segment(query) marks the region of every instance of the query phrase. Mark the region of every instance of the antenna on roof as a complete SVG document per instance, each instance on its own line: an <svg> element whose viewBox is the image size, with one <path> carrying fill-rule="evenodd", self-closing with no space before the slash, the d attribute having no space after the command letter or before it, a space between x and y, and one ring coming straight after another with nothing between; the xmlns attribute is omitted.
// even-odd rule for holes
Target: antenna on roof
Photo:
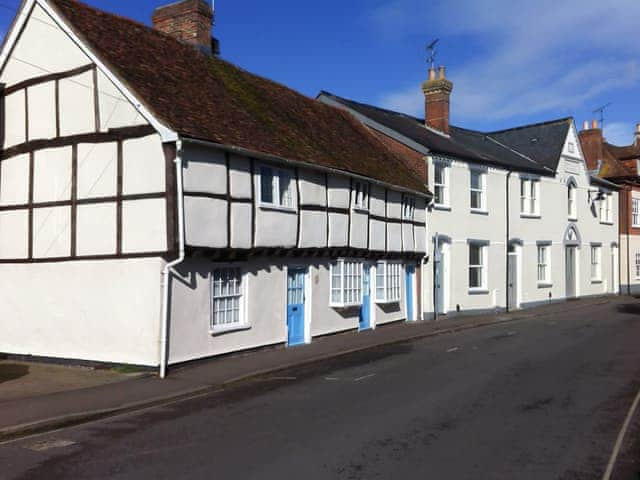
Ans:
<svg viewBox="0 0 640 480"><path fill-rule="evenodd" d="M606 109L612 105L612 101L594 110L593 111L594 114L599 113L600 115L600 123L602 131L604 134L604 129L605 117L604 113Z"/></svg>
<svg viewBox="0 0 640 480"><path fill-rule="evenodd" d="M429 56L427 59L427 63L429 63L431 68L435 68L435 61L437 53L436 48L437 43L438 45L439 39L435 39L426 47L428 53L429 51Z"/></svg>

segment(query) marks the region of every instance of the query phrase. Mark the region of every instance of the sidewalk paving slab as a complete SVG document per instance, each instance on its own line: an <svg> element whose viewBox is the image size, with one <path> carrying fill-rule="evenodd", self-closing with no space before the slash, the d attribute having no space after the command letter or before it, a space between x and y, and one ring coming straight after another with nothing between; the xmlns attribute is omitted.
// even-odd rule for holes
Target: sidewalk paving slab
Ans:
<svg viewBox="0 0 640 480"><path fill-rule="evenodd" d="M357 333L353 331L317 338L309 345L291 348L281 346L200 361L170 369L168 378L162 380L154 376L149 376L87 388L16 400L0 401L0 441L7 440L118 414L173 402L207 392L212 392L241 381L298 366L310 364L389 344L400 343L469 329L583 309L588 309L607 304L638 302L630 297L617 297L609 296L548 304L534 308L510 313L453 317L436 321L414 322L400 322L382 326L375 330Z"/></svg>

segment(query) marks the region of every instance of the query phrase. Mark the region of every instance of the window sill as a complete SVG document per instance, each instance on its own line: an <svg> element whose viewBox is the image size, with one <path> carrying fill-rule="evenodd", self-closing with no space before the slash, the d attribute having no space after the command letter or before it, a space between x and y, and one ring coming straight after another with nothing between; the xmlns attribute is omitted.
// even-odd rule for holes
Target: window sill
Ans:
<svg viewBox="0 0 640 480"><path fill-rule="evenodd" d="M538 214L533 214L521 213L520 216L521 218L534 219L540 219L542 215Z"/></svg>
<svg viewBox="0 0 640 480"><path fill-rule="evenodd" d="M451 211L451 207L449 205L441 204L434 204L433 208L436 210L445 211Z"/></svg>
<svg viewBox="0 0 640 480"><path fill-rule="evenodd" d="M345 310L362 307L361 306L363 305L360 303L356 303L352 304L330 304L330 308L337 310Z"/></svg>
<svg viewBox="0 0 640 480"><path fill-rule="evenodd" d="M218 336L233 332L250 330L252 325L243 324L245 325L239 325L224 327L214 328L209 330L209 334L212 336Z"/></svg>
<svg viewBox="0 0 640 480"><path fill-rule="evenodd" d="M291 207L282 206L271 204L267 204L262 203L258 206L262 210L277 211L285 213L289 213L296 214L297 212L295 208Z"/></svg>
<svg viewBox="0 0 640 480"><path fill-rule="evenodd" d="M484 288L470 288L469 287L468 292L470 295L486 295L490 293L488 289Z"/></svg>
<svg viewBox="0 0 640 480"><path fill-rule="evenodd" d="M610 221L602 221L600 222L602 225L613 226L614 224L614 222Z"/></svg>
<svg viewBox="0 0 640 480"><path fill-rule="evenodd" d="M378 305L385 305L396 304L400 303L400 300L398 299L394 300L377 300L374 302Z"/></svg>
<svg viewBox="0 0 640 480"><path fill-rule="evenodd" d="M550 282L538 282L537 286L539 287L537 288L552 288L553 286L554 285Z"/></svg>
<svg viewBox="0 0 640 480"><path fill-rule="evenodd" d="M631 227L634 228L639 228L640 230L640 225L634 224L633 223Z"/></svg>
<svg viewBox="0 0 640 480"><path fill-rule="evenodd" d="M568 219L568 221L575 222L579 221L577 220L579 219L575 216L569 216Z"/></svg>
<svg viewBox="0 0 640 480"><path fill-rule="evenodd" d="M471 208L470 211L473 214L485 215L489 215L489 211L485 209L481 209Z"/></svg>
<svg viewBox="0 0 640 480"><path fill-rule="evenodd" d="M601 284L604 282L600 279L592 279L591 282L593 284Z"/></svg>

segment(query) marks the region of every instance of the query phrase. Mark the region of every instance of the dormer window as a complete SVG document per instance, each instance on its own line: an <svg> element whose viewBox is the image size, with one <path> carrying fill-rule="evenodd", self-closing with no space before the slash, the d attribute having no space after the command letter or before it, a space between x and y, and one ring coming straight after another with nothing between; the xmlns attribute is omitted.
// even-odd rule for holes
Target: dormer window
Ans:
<svg viewBox="0 0 640 480"><path fill-rule="evenodd" d="M368 210L369 194L369 184L361 181L354 181L352 191L353 205L352 205L354 209L364 210Z"/></svg>

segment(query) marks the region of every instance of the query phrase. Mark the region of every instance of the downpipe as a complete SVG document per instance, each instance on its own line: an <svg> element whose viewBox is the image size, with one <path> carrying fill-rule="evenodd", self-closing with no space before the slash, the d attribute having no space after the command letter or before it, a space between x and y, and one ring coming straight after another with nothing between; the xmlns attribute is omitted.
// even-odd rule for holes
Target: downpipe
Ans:
<svg viewBox="0 0 640 480"><path fill-rule="evenodd" d="M160 358L159 375L161 379L165 379L167 374L168 354L168 346L169 302L169 294L170 276L173 268L183 262L185 258L185 235L184 212L183 170L182 153L182 142L179 138L176 143L176 157L174 160L176 171L176 189L178 213L178 236L179 248L178 257L174 260L166 264L162 272L162 302L161 325L160 352Z"/></svg>

